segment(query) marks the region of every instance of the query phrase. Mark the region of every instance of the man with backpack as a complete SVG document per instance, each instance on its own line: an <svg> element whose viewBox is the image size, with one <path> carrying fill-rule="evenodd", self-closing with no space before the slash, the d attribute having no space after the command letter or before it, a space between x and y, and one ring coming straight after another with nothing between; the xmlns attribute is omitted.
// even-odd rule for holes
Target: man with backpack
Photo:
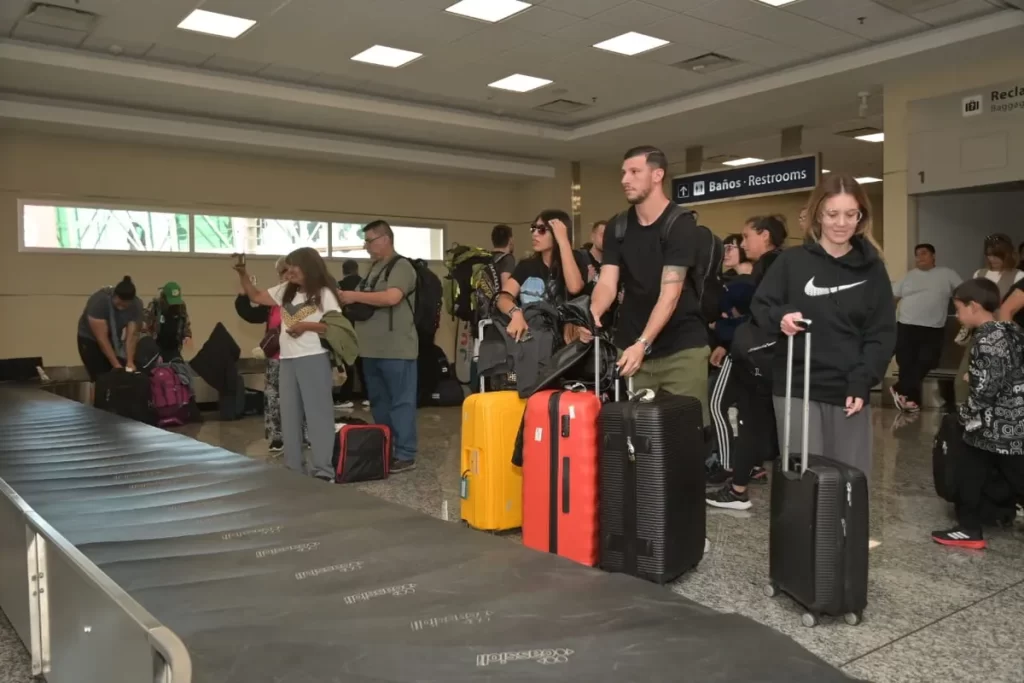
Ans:
<svg viewBox="0 0 1024 683"><path fill-rule="evenodd" d="M368 224L363 230L365 248L373 260L366 276L354 291L338 291L341 304L357 311L352 317L359 338L364 377L375 423L389 426L394 445L394 457L390 466L391 473L396 474L414 469L417 450L417 362L421 333L418 329L417 300L421 295L418 284L423 281L417 265L396 253L392 228L386 221L377 220ZM436 294L439 305L440 291ZM366 314L357 313L361 308Z"/></svg>
<svg viewBox="0 0 1024 683"><path fill-rule="evenodd" d="M662 188L668 166L665 154L657 148L644 146L627 151L622 166L622 183L630 209L612 219L606 230L601 273L592 295L591 311L594 319L599 320L615 301L621 282L624 293L614 337L615 344L622 352L618 363L621 376L634 378L635 389L665 390L673 394L695 397L701 402L704 425L708 424L707 394L709 350L706 317L702 311L702 299L708 277L713 279L721 264L715 264L715 238L706 228L698 227L694 214L670 201Z"/></svg>

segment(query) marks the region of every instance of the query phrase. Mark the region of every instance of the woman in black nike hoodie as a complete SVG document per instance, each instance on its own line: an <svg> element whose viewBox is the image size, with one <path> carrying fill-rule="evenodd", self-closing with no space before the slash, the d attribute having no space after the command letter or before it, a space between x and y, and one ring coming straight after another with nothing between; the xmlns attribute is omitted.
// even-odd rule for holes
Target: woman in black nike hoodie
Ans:
<svg viewBox="0 0 1024 683"><path fill-rule="evenodd" d="M859 183L849 174L831 173L821 181L808 202L808 241L782 253L757 290L750 308L760 327L780 330L789 337L800 333L800 320L810 320L813 337L810 367L809 453L824 455L861 469L870 479L872 459L872 437L869 398L871 388L881 381L893 353L896 333L895 309L890 280L878 247L871 236L871 205ZM803 396L804 344L795 342L793 379L792 442L790 453L798 453L803 411L796 408ZM779 438L783 440L787 344L776 345L773 369L773 391Z"/></svg>

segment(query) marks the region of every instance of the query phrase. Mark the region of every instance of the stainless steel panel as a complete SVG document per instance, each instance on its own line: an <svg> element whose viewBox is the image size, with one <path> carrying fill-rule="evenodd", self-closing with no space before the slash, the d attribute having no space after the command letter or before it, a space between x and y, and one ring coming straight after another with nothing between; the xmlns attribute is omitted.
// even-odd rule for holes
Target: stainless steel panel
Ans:
<svg viewBox="0 0 1024 683"><path fill-rule="evenodd" d="M20 509L7 494L14 492L0 479L0 605L20 638L27 646L31 641L31 629L29 607L29 590L26 533L26 525Z"/></svg>

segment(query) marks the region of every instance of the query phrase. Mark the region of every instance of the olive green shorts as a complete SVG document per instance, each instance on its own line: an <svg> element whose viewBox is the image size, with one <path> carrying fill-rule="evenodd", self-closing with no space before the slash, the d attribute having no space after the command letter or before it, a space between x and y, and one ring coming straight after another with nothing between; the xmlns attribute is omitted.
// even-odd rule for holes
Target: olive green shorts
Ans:
<svg viewBox="0 0 1024 683"><path fill-rule="evenodd" d="M708 396L708 367L710 351L709 347L704 347L685 349L668 356L645 360L634 377L634 390L649 389L656 391L663 390L676 395L693 397L699 400L701 405L703 425L709 424L709 418L707 402Z"/></svg>

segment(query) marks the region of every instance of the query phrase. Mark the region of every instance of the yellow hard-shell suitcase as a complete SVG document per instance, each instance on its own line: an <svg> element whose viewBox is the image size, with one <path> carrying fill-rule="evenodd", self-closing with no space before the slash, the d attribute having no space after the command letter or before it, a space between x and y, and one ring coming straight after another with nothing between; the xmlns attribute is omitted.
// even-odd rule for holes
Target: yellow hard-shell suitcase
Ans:
<svg viewBox="0 0 1024 683"><path fill-rule="evenodd" d="M472 528L490 531L502 531L520 528L522 524L522 469L512 464L513 449L526 406L526 400L519 397L515 390L472 394L463 402L461 445L461 518Z"/></svg>

